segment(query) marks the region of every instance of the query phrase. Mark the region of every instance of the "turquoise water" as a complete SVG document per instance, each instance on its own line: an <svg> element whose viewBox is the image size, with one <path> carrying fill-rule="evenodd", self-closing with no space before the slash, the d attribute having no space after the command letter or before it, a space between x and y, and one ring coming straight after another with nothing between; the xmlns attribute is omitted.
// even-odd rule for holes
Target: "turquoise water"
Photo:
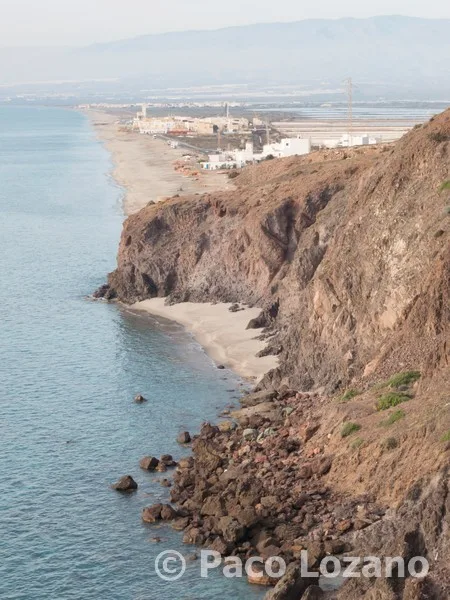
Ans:
<svg viewBox="0 0 450 600"><path fill-rule="evenodd" d="M167 527L155 529L140 523L141 507L167 497L165 489L155 482L156 477L139 470L138 461L145 454L173 453L176 458L184 454L174 441L179 429L197 430L203 420L214 419L221 408L235 395L240 383L230 372L217 370L197 345L175 325L165 329L143 316L135 315L109 304L86 300L114 266L122 219L120 207L121 192L109 177L110 159L82 114L57 109L0 108L0 471L2 483L0 498L0 599L14 600L163 600L168 599L261 598L262 590L216 575L202 580L198 562L189 563L185 576L173 584L160 580L155 573L154 557L165 549L177 549L186 554L194 550L181 544L180 535ZM122 496L108 487L121 475L131 473L140 484L137 494ZM132 403L135 393L142 393L151 400L143 406ZM158 534L164 542L153 545L150 538Z"/></svg>

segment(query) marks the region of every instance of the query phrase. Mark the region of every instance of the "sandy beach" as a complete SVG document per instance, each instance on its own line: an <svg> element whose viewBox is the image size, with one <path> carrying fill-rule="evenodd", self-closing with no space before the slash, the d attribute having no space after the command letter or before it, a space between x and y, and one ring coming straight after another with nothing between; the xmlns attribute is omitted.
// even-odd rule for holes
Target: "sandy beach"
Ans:
<svg viewBox="0 0 450 600"><path fill-rule="evenodd" d="M114 166L113 177L125 190L123 209L127 216L138 211L150 201L160 201L176 194L180 196L211 191L231 189L232 185L226 174L206 172L196 169L199 175L195 177L184 175L173 168L175 162L184 160L182 156L190 151L185 148L171 148L163 139L155 139L150 135L141 135L137 132L127 131L120 126L115 115L106 112L89 110L87 114L98 137L112 155ZM190 163L195 169L195 162Z"/></svg>
<svg viewBox="0 0 450 600"><path fill-rule="evenodd" d="M259 358L255 355L265 347L265 342L256 339L262 330L246 330L249 320L258 316L261 311L257 308L249 308L236 312L229 312L230 304L218 304L182 303L174 305L165 305L165 298L153 298L132 305L132 309L143 310L152 315L172 320L184 326L203 347L210 357L217 363L230 368L244 378L254 381L259 381L265 373L278 366L278 359L274 356L268 356Z"/></svg>
<svg viewBox="0 0 450 600"><path fill-rule="evenodd" d="M176 194L185 195L222 189L231 189L233 185L225 174L215 173L200 173L199 178L187 177L174 170L174 164L187 150L170 148L165 141L149 136L127 131L120 127L115 115L99 111L88 111L88 115L99 139L103 142L112 156L114 166L113 177L125 190L124 211L127 216L139 210L150 201L161 201ZM249 308L236 312L229 312L229 304L183 303L166 307L164 298L155 298L132 305L133 309L144 310L155 316L175 321L185 327L203 347L210 357L218 363L230 368L244 378L257 382L267 372L278 365L278 358L271 356L259 358L255 355L265 347L265 342L256 339L260 330L246 330L249 321L260 314L260 308Z"/></svg>

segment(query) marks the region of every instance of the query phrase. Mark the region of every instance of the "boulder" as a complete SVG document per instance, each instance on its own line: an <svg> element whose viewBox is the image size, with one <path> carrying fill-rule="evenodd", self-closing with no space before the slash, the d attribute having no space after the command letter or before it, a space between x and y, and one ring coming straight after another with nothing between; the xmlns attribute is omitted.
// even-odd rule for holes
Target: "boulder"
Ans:
<svg viewBox="0 0 450 600"><path fill-rule="evenodd" d="M175 462L171 454L165 454L160 457L160 462L168 467L175 467L177 463Z"/></svg>
<svg viewBox="0 0 450 600"><path fill-rule="evenodd" d="M149 471L155 471L159 464L159 460L155 457L148 456L144 457L140 460L139 465L142 469Z"/></svg>
<svg viewBox="0 0 450 600"><path fill-rule="evenodd" d="M162 507L161 512L161 519L164 521L171 521L178 517L178 513L177 512L171 505L167 504L166 504Z"/></svg>
<svg viewBox="0 0 450 600"><path fill-rule="evenodd" d="M324 597L324 593L320 587L316 585L310 585L306 590L304 594L302 595L301 600L322 600Z"/></svg>
<svg viewBox="0 0 450 600"><path fill-rule="evenodd" d="M132 492L138 489L138 485L135 481L129 474L120 478L117 482L112 485L112 488L118 491L123 492Z"/></svg>
<svg viewBox="0 0 450 600"><path fill-rule="evenodd" d="M231 543L235 544L241 541L244 537L246 533L246 528L243 526L236 520L232 517L228 516L225 516L219 519L218 527L225 541Z"/></svg>
<svg viewBox="0 0 450 600"><path fill-rule="evenodd" d="M233 431L237 426L235 422L231 421L224 421L219 423L219 428L222 433L227 433Z"/></svg>
<svg viewBox="0 0 450 600"><path fill-rule="evenodd" d="M257 431L255 429L251 429L249 428L244 430L242 435L243 439L248 440L256 439L257 435Z"/></svg>
<svg viewBox="0 0 450 600"><path fill-rule="evenodd" d="M181 517L174 520L171 525L172 528L177 531L181 531L185 530L188 526L190 521L188 517Z"/></svg>
<svg viewBox="0 0 450 600"><path fill-rule="evenodd" d="M204 502L201 508L201 514L204 516L211 516L220 517L224 516L224 502L222 498L218 496L208 496Z"/></svg>
<svg viewBox="0 0 450 600"><path fill-rule="evenodd" d="M156 504L148 507L145 507L142 511L142 520L147 523L153 523L157 521L161 520L161 513L164 507L162 504Z"/></svg>
<svg viewBox="0 0 450 600"><path fill-rule="evenodd" d="M181 432L177 437L177 443L182 444L189 444L191 441L191 437L189 432L185 431L183 432Z"/></svg>
<svg viewBox="0 0 450 600"><path fill-rule="evenodd" d="M248 507L244 508L238 505L229 510L230 515L234 517L241 525L248 528L252 527L259 522L260 518L253 507Z"/></svg>
<svg viewBox="0 0 450 600"><path fill-rule="evenodd" d="M265 595L264 600L299 600L310 585L317 583L317 579L305 578L301 576L301 567L300 563L294 562L287 566L285 575L280 578L273 590L271 590Z"/></svg>
<svg viewBox="0 0 450 600"><path fill-rule="evenodd" d="M178 463L178 466L180 470L188 469L192 469L194 466L195 462L193 457L192 458L191 456L180 459Z"/></svg>
<svg viewBox="0 0 450 600"><path fill-rule="evenodd" d="M217 552L223 556L227 556L229 554L230 548L229 544L226 543L221 536L217 536L212 543L208 544L208 547L212 550Z"/></svg>
<svg viewBox="0 0 450 600"><path fill-rule="evenodd" d="M263 391L251 393L246 395L240 399L240 403L242 407L250 407L255 406L262 403L271 401L277 397L277 392L273 390L263 390Z"/></svg>

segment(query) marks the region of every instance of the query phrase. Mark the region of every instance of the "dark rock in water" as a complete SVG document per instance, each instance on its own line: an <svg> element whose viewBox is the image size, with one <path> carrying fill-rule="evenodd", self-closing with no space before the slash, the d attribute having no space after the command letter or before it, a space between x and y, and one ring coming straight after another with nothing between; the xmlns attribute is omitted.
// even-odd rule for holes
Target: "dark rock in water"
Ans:
<svg viewBox="0 0 450 600"><path fill-rule="evenodd" d="M185 431L185 432L180 433L177 438L177 442L180 444L187 444L191 442L191 437L189 433L190 432Z"/></svg>
<svg viewBox="0 0 450 600"><path fill-rule="evenodd" d="M160 463L164 464L167 467L174 467L178 464L174 460L172 456L173 455L165 454L167 455L162 455L160 458Z"/></svg>
<svg viewBox="0 0 450 600"><path fill-rule="evenodd" d="M161 486L164 487L171 487L172 483L171 485L171 482L167 479L166 478L161 481Z"/></svg>
<svg viewBox="0 0 450 600"><path fill-rule="evenodd" d="M138 404L141 404L147 402L147 399L143 396L140 394L139 394L134 398L134 402Z"/></svg>
<svg viewBox="0 0 450 600"><path fill-rule="evenodd" d="M157 521L161 520L161 513L164 508L162 504L156 504L148 507L145 507L142 511L142 520L147 523L153 523Z"/></svg>
<svg viewBox="0 0 450 600"><path fill-rule="evenodd" d="M149 471L155 471L159 465L159 460L155 457L145 456L147 457L144 457L140 460L139 465L142 469Z"/></svg>
<svg viewBox="0 0 450 600"><path fill-rule="evenodd" d="M235 303L231 305L228 310L231 312L237 312L241 310L239 304Z"/></svg>
<svg viewBox="0 0 450 600"><path fill-rule="evenodd" d="M118 491L125 492L131 492L137 490L138 485L130 475L127 475L120 478L116 483L112 485L112 488Z"/></svg>
<svg viewBox="0 0 450 600"><path fill-rule="evenodd" d="M222 364L218 365L217 364L217 368L221 370L224 370L226 367Z"/></svg>
<svg viewBox="0 0 450 600"><path fill-rule="evenodd" d="M105 284L101 286L92 294L92 298L98 299L102 299L110 301L111 300L115 299L117 296L116 291L111 288L109 284Z"/></svg>

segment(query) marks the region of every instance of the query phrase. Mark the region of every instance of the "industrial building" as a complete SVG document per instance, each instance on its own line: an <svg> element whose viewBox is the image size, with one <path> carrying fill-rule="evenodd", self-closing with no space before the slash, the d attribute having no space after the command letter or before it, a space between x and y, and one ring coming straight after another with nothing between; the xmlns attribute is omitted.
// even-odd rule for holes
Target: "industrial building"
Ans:
<svg viewBox="0 0 450 600"><path fill-rule="evenodd" d="M246 165L266 159L271 156L277 158L308 154L311 150L311 143L309 139L297 137L298 138L285 138L276 143L271 143L264 145L262 153L254 153L253 143L249 142L246 143L245 148L227 152L219 152L208 156L208 160L203 163L203 169L210 170L236 168L241 168Z"/></svg>

